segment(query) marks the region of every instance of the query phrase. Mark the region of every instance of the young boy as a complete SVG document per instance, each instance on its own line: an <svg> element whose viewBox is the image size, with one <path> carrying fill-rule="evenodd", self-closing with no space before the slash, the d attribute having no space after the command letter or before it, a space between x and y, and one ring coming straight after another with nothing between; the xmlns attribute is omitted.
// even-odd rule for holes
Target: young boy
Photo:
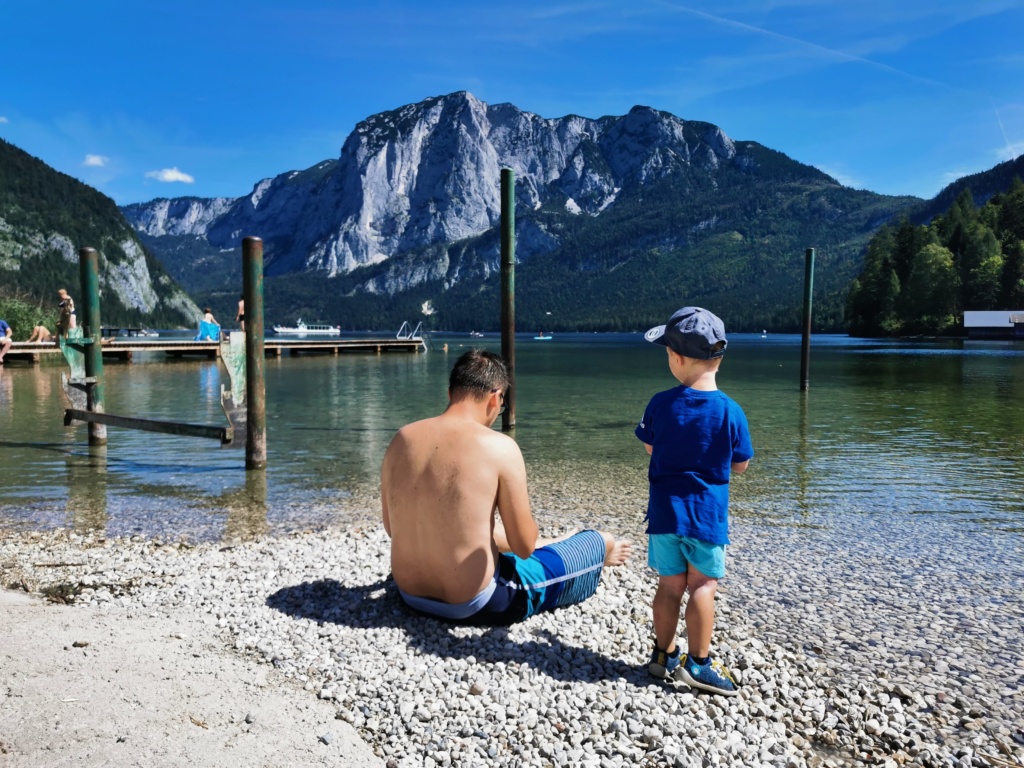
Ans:
<svg viewBox="0 0 1024 768"><path fill-rule="evenodd" d="M657 677L682 681L689 686L728 696L738 693L735 681L722 663L709 657L717 582L725 573L725 547L728 543L728 485L731 472L745 472L753 453L746 417L739 405L716 387L716 374L727 346L724 325L717 316L700 307L686 307L673 314L667 324L650 329L644 338L667 348L669 370L682 385L653 396L635 432L650 454L648 511L649 565L660 574L652 608L656 641L648 672ZM685 613L688 653L682 656L675 642L683 594L689 592Z"/></svg>

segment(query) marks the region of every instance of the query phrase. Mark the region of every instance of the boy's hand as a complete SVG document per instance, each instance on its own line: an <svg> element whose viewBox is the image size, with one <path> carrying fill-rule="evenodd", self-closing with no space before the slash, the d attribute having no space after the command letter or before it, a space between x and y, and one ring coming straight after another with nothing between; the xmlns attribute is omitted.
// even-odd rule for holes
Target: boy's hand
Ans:
<svg viewBox="0 0 1024 768"><path fill-rule="evenodd" d="M741 474L746 471L749 465L750 461L749 459L743 462L735 463L731 463L731 471L738 474Z"/></svg>

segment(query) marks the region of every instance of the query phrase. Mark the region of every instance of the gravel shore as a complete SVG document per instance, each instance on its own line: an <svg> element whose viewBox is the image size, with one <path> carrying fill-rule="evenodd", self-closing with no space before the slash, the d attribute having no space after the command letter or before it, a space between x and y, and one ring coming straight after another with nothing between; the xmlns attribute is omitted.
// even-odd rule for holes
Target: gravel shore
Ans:
<svg viewBox="0 0 1024 768"><path fill-rule="evenodd" d="M635 541L631 564L606 571L597 595L583 605L532 618L509 629L454 628L404 612L389 579L389 546L370 498L352 497L345 525L242 542L162 542L143 538L107 539L65 531L0 533L0 581L107 612L159 617L184 608L213 617L217 640L257 664L269 664L336 708L337 718L353 725L388 766L776 766L1024 766L1024 663L1020 653L1024 606L1020 593L1024 567L1021 533L975 529L938 515L891 519L882 513L797 515L792 509L734 511L727 577L721 585L712 651L742 678L741 694L730 700L656 682L645 672L652 641L650 605L656 580L647 569L641 520L612 512L639 506L635 491L607 494L580 520L586 483L543 482L531 493L545 535L573 515L575 525L599 525Z"/></svg>

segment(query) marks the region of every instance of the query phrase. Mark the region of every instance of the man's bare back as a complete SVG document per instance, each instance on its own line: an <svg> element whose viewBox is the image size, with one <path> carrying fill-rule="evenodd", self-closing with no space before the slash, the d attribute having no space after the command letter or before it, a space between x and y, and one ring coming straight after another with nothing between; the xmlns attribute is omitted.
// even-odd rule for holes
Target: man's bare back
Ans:
<svg viewBox="0 0 1024 768"><path fill-rule="evenodd" d="M392 540L391 571L403 600L417 610L452 620L472 619L492 623L512 623L540 611L584 600L596 589L603 566L623 564L630 552L630 544L599 531L583 531L562 540L541 540L530 509L524 459L516 442L491 428L504 407L504 394L510 383L505 363L495 353L471 349L458 359L449 378L449 406L442 415L403 426L389 445L381 469L382 522ZM533 556L538 545L546 547L543 558ZM519 559L500 554L509 552Z"/></svg>
<svg viewBox="0 0 1024 768"><path fill-rule="evenodd" d="M476 596L494 577L498 550L494 539L495 509L501 508L505 534L512 551L526 558L533 552L538 532L530 514L523 458L515 441L451 409L442 415L410 424L399 431L386 454L382 470L382 501L385 514L385 526L392 538L392 572L397 585L408 593L449 603L462 603Z"/></svg>

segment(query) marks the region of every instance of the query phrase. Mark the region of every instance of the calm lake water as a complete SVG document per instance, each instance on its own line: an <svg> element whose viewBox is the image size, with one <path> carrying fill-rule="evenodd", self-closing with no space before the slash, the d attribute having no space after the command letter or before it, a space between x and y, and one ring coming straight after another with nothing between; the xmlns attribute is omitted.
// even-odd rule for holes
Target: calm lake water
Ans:
<svg viewBox="0 0 1024 768"><path fill-rule="evenodd" d="M14 362L0 370L0 528L70 527L121 534L206 538L303 529L346 520L346 500L373 496L381 458L394 431L408 421L436 414L446 405L446 376L459 351L471 344L501 351L497 334L436 337L429 354L312 356L266 360L269 471L245 473L243 450L222 449L212 441L109 428L106 452L89 450L85 425L65 428L57 359L33 366ZM767 523L795 526L827 514L941 515L947 523L1018 535L1024 528L1024 345L1011 342L879 342L820 336L813 339L809 394L799 392L800 337L733 335L718 384L747 410L757 455L750 471L733 486L733 514L757 516ZM662 349L644 342L640 334L558 335L552 341L534 341L530 333L517 341L518 425L516 432L532 478L548 489L570 477L576 504L585 505L587 492L602 496L613 489L633 500L622 513L637 528L645 491L646 454L632 432L650 395L673 385ZM215 361L173 360L149 352L128 363L105 364L108 413L207 424L225 424L219 404L221 375Z"/></svg>

